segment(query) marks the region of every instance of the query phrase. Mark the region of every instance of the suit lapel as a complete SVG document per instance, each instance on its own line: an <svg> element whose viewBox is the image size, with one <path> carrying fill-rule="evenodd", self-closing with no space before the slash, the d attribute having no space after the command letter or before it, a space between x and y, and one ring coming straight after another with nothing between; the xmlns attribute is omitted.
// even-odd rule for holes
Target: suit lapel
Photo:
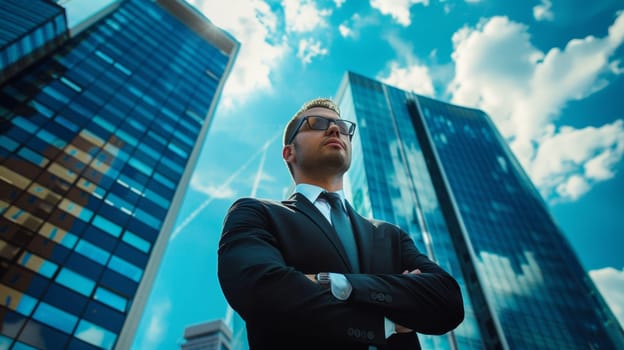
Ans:
<svg viewBox="0 0 624 350"><path fill-rule="evenodd" d="M374 253L373 248L373 226L367 220L357 213L355 211L347 201L346 206L352 225L358 249L358 254L360 265L360 272L366 272L371 271L372 265L372 257Z"/></svg>
<svg viewBox="0 0 624 350"><path fill-rule="evenodd" d="M303 214L307 217L320 228L324 235L331 243L338 252L341 259L348 271L353 271L353 269L349 262L345 251L332 225L328 222L320 211L306 197L299 193L295 193L290 197L288 201L283 201L283 204L287 206L295 209Z"/></svg>

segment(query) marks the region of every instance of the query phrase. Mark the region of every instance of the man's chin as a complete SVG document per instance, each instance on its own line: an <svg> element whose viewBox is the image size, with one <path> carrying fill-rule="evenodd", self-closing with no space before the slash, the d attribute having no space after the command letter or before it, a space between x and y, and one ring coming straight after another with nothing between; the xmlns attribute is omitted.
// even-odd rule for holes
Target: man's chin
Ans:
<svg viewBox="0 0 624 350"><path fill-rule="evenodd" d="M343 156L345 155L337 155L333 157L327 157L324 163L328 168L337 169L335 170L345 172L349 169L350 165L350 161Z"/></svg>

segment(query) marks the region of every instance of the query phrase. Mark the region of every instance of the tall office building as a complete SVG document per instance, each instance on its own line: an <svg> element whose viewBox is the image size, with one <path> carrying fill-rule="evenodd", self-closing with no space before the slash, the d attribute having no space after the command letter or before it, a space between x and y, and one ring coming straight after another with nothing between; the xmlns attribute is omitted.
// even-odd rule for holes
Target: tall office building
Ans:
<svg viewBox="0 0 624 350"><path fill-rule="evenodd" d="M0 50L0 84L32 63L50 53L68 39L69 34L64 11L62 7L49 1L43 0L30 0L26 2L18 0L2 0L0 4Z"/></svg>
<svg viewBox="0 0 624 350"><path fill-rule="evenodd" d="M185 341L181 346L181 350L232 350L230 345L232 338L232 331L221 319L187 327L184 332Z"/></svg>
<svg viewBox="0 0 624 350"><path fill-rule="evenodd" d="M115 2L100 12L63 44L0 85L0 349L129 349L153 280L225 81L239 47L233 38L215 26L196 10L180 0L128 0ZM41 16L36 7L27 6L41 1L20 1L20 8L36 11L25 16L44 25L52 18L53 23L65 23L59 17ZM3 7L8 1L2 1L2 19L17 16ZM27 53L20 47L18 54Z"/></svg>
<svg viewBox="0 0 624 350"><path fill-rule="evenodd" d="M443 337L419 336L424 349L624 349L624 336L622 329L582 267L569 244L553 220L538 192L487 115L483 111L455 106L398 89L353 73L347 73L337 95L343 118L358 122L358 130L353 140L354 161L348 174L354 207L362 214L396 223L409 232L420 248L457 278L463 292L466 314L465 321L454 331Z"/></svg>

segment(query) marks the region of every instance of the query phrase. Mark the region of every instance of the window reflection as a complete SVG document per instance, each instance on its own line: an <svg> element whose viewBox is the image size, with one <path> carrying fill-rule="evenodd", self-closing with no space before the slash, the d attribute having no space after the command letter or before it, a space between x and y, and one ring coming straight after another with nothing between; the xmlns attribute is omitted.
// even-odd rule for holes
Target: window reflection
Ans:
<svg viewBox="0 0 624 350"><path fill-rule="evenodd" d="M0 301L2 305L8 308L26 316L30 315L36 303L36 299L26 294L4 285L0 283L0 294L1 298Z"/></svg>
<svg viewBox="0 0 624 350"><path fill-rule="evenodd" d="M44 302L40 302L38 307L33 316L33 318L39 321L52 327L60 330L66 333L71 333L77 321L77 317L73 315L48 304Z"/></svg>
<svg viewBox="0 0 624 350"><path fill-rule="evenodd" d="M71 289L88 297L90 296L93 290L95 285L94 281L67 268L60 269L61 270L56 278L57 282Z"/></svg>
<svg viewBox="0 0 624 350"><path fill-rule="evenodd" d="M103 287L99 287L96 291L94 296L95 300L97 300L118 310L124 313L127 305L127 299Z"/></svg>
<svg viewBox="0 0 624 350"><path fill-rule="evenodd" d="M109 268L127 277L136 282L140 281L142 276L143 270L132 264L114 255L109 262Z"/></svg>
<svg viewBox="0 0 624 350"><path fill-rule="evenodd" d="M75 335L78 338L90 344L106 349L112 349L114 343L116 338L115 334L103 328L89 322L85 320L81 320L77 328Z"/></svg>

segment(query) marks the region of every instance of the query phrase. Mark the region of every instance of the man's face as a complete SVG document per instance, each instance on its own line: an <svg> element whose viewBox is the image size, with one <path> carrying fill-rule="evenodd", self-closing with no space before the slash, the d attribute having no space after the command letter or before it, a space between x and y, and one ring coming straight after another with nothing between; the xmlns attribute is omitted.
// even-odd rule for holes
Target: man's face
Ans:
<svg viewBox="0 0 624 350"><path fill-rule="evenodd" d="M334 123L330 123L326 130L312 130L306 120L301 126L291 145L286 147L291 147L292 157L286 160L298 171L308 174L324 173L327 172L341 175L348 170L351 162L351 144L349 136L340 133L338 126ZM329 109L321 107L315 107L302 114L301 118L309 116L318 116L338 120L339 117L337 113Z"/></svg>

